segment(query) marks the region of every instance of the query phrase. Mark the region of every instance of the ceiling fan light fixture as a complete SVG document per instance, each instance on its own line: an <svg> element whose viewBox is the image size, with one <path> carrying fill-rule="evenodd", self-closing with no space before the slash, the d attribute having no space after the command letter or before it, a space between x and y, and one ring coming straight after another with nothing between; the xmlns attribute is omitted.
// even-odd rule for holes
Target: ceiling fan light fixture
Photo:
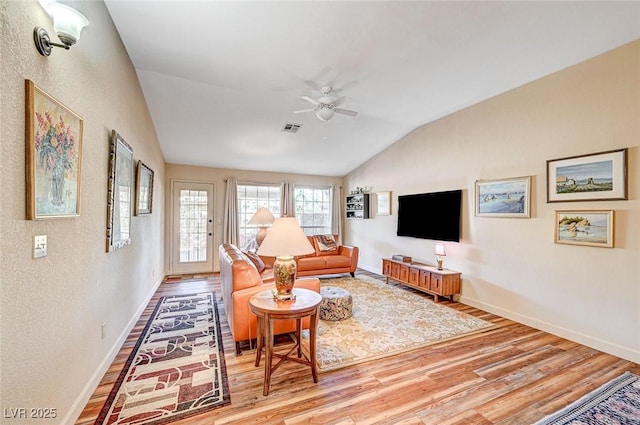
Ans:
<svg viewBox="0 0 640 425"><path fill-rule="evenodd" d="M321 108L315 111L316 116L322 121L326 122L332 118L334 114L334 110L328 107L321 107Z"/></svg>

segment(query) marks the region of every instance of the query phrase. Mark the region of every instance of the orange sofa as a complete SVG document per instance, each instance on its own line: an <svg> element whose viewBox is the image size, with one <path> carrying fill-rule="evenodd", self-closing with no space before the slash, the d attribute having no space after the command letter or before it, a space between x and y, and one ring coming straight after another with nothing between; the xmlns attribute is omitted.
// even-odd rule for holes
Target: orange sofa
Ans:
<svg viewBox="0 0 640 425"><path fill-rule="evenodd" d="M335 249L328 249L322 243L322 236L307 236L311 245L316 249L314 253L296 258L297 268L297 276L313 276L331 274L351 273L352 278L358 266L359 248L354 246L336 244ZM272 266L274 259L273 257L261 257L266 265ZM338 235L333 235L335 241Z"/></svg>
<svg viewBox="0 0 640 425"><path fill-rule="evenodd" d="M219 248L220 274L223 301L228 321L236 348L236 354L241 355L240 342L255 339L257 335L257 318L250 310L248 302L253 295L261 291L269 289L275 290L273 272L270 267L266 267L260 273L252 260L238 248L231 244L222 244ZM274 335L295 332L296 328L296 320L278 320L274 322ZM316 278L296 279L295 287L309 289L320 293L320 281ZM302 323L302 329L309 329L309 318L305 318Z"/></svg>

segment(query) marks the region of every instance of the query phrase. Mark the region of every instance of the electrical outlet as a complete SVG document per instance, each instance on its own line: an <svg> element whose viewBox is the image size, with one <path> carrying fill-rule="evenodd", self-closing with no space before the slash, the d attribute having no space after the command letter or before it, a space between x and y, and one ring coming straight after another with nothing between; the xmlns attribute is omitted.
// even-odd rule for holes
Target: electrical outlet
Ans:
<svg viewBox="0 0 640 425"><path fill-rule="evenodd" d="M107 326L106 322L103 322L101 326L101 339L104 339L106 336L106 326Z"/></svg>
<svg viewBox="0 0 640 425"><path fill-rule="evenodd" d="M34 236L33 257L35 259L43 257L47 255L47 235L37 235L39 236Z"/></svg>

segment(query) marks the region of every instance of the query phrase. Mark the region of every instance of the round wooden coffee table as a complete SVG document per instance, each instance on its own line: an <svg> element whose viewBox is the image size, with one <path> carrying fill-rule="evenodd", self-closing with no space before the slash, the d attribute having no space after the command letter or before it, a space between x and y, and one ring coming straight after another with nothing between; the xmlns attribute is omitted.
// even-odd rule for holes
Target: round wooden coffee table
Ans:
<svg viewBox="0 0 640 425"><path fill-rule="evenodd" d="M285 361L292 361L310 366L314 383L318 382L316 366L316 333L320 303L322 299L319 293L303 288L293 288L296 299L284 301L275 300L271 289L259 292L249 299L250 310L258 317L256 361L255 366L259 366L263 348L265 353L265 373L263 395L268 395L272 373ZM285 354L273 353L273 320L296 319L296 344ZM310 316L309 357L303 356L301 345L301 336L302 318ZM280 359L276 365L272 366L273 356ZM290 356L297 348L297 357Z"/></svg>

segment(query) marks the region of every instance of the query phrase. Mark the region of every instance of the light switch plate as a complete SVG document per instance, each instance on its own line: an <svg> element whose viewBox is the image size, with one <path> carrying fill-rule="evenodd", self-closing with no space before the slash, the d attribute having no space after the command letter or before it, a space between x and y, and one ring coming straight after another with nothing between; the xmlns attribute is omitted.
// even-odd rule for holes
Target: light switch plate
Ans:
<svg viewBox="0 0 640 425"><path fill-rule="evenodd" d="M34 248L33 255L35 259L43 257L47 255L47 235L39 235L34 237Z"/></svg>

